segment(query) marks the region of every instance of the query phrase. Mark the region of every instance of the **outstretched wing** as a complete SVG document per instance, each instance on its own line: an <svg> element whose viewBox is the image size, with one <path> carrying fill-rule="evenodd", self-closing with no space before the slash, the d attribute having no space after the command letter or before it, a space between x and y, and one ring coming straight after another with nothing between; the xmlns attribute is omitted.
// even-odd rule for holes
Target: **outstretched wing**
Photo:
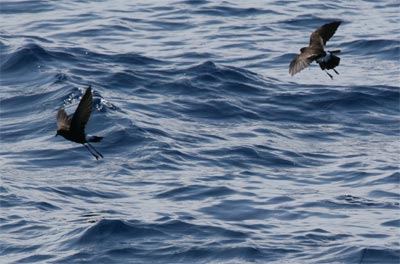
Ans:
<svg viewBox="0 0 400 264"><path fill-rule="evenodd" d="M69 130L70 126L70 120L68 120L68 117L64 109L59 109L57 115L57 130Z"/></svg>
<svg viewBox="0 0 400 264"><path fill-rule="evenodd" d="M336 21L329 23L325 24L318 29L313 32L310 37L310 46L320 46L324 47L329 40L335 33L337 29L341 23L341 21Z"/></svg>
<svg viewBox="0 0 400 264"><path fill-rule="evenodd" d="M289 72L292 76L297 73L306 68L319 56L317 53L312 50L308 48L304 48L304 51L302 48L302 53L296 56L291 62L289 66Z"/></svg>
<svg viewBox="0 0 400 264"><path fill-rule="evenodd" d="M89 86L86 91L81 100L71 120L70 130L73 131L80 132L84 132L85 127L89 119L92 109L92 95L91 86Z"/></svg>

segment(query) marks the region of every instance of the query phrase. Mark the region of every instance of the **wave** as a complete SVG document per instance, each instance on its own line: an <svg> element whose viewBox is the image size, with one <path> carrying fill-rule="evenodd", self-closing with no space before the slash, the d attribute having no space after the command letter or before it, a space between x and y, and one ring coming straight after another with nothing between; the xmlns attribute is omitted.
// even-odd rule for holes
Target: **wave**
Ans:
<svg viewBox="0 0 400 264"><path fill-rule="evenodd" d="M400 44L397 40L387 39L368 39L366 40L356 40L342 44L343 50L346 54L360 55L372 57L376 58L377 57L381 59L392 61L400 61Z"/></svg>
<svg viewBox="0 0 400 264"><path fill-rule="evenodd" d="M204 0L173 1L164 5L154 2L129 4L125 1L81 1L7 1L1 4L3 20L0 36L0 135L1 210L0 227L7 238L0 248L0 253L6 262L107 263L333 263L372 263L377 262L397 263L399 258L397 235L399 199L396 189L400 178L397 143L400 132L400 92L398 82L399 43L393 37L398 33L396 4L363 2L362 6L340 0L312 4L299 1L220 3ZM339 18L344 22L331 41L343 54L338 75L332 80L314 66L291 78L287 71L288 64L316 28ZM87 133L105 137L94 146L105 156L96 162L83 146L55 136L57 111L63 107L69 115L74 112L85 90L91 84L93 91L93 108L86 129Z"/></svg>

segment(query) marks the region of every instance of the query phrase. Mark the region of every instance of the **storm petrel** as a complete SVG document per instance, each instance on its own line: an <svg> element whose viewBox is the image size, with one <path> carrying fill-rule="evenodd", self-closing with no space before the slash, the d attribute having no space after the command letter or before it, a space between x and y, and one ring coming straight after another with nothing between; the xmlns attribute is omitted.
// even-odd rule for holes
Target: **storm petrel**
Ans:
<svg viewBox="0 0 400 264"><path fill-rule="evenodd" d="M68 118L68 117L64 109L59 109L57 116L57 131L56 136L59 135L63 136L66 139L74 142L83 144L88 150L96 159L103 158L102 154L97 151L89 142L99 142L103 137L94 136L88 137L85 133L85 127L90 117L92 109L92 93L91 86L89 86L86 91L81 100L72 118Z"/></svg>
<svg viewBox="0 0 400 264"><path fill-rule="evenodd" d="M318 29L313 32L310 37L310 42L308 47L304 47L300 49L301 53L297 55L291 62L289 68L289 72L292 76L297 73L309 66L314 60L319 64L320 68L326 72L331 79L333 79L332 75L326 71L331 69L337 74L339 74L334 68L339 65L340 58L333 54L340 53L340 50L329 51L325 52L324 48L327 42L334 34L341 23L341 21L336 21L329 23L325 24Z"/></svg>

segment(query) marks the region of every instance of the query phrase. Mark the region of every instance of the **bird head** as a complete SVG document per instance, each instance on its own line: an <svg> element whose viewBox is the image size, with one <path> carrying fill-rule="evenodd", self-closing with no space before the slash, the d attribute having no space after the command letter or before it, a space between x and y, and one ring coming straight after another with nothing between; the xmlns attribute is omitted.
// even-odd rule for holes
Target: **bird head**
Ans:
<svg viewBox="0 0 400 264"><path fill-rule="evenodd" d="M55 136L58 136L59 135L65 138L68 138L69 134L69 131L62 129L58 129Z"/></svg>

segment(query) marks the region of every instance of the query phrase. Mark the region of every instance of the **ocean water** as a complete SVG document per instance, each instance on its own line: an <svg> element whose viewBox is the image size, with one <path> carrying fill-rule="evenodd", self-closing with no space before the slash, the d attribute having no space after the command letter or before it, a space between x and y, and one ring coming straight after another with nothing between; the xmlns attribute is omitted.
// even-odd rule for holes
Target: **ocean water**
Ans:
<svg viewBox="0 0 400 264"><path fill-rule="evenodd" d="M87 1L3 0L0 4L0 48L1 64L0 141L1 204L0 211L0 263L384 263L399 263L400 259L400 67L400 5L398 1L300 1L209 1L203 0L171 1L125 1L119 0ZM308 44L310 33L321 25L338 19L344 21L328 44L328 49L341 49L341 63L332 81L315 63L291 78L287 67L300 48ZM87 133L105 137L103 141L92 144L105 156L98 161L81 145L56 137L56 113L61 106L70 114L74 112L87 85L92 85L94 92L93 112L87 126Z"/></svg>

